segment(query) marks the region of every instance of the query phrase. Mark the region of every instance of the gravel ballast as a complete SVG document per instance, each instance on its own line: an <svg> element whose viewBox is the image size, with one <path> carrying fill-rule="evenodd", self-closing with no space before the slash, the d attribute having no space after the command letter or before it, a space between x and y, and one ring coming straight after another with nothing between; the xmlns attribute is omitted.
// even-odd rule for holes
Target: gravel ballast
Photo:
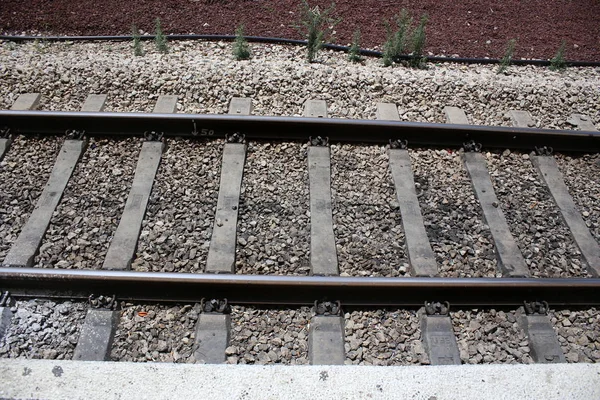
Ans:
<svg viewBox="0 0 600 400"><path fill-rule="evenodd" d="M374 311L354 311L345 313L345 338L346 364L357 365L397 365L428 364L429 360L423 348L420 338L419 318L414 310L376 310Z"/></svg>
<svg viewBox="0 0 600 400"><path fill-rule="evenodd" d="M308 258L310 234L309 226L310 220L309 214L308 173L306 146L298 143L279 143L275 144L249 143L242 185L238 225L236 256L236 273L248 274L307 275L310 269Z"/></svg>
<svg viewBox="0 0 600 400"><path fill-rule="evenodd" d="M517 314L513 311L493 310L475 310L450 312L462 362L470 364L491 363L532 363L528 341L517 320Z"/></svg>
<svg viewBox="0 0 600 400"><path fill-rule="evenodd" d="M596 154L587 154L579 157L560 154L556 154L555 158L564 177L565 182L574 201L593 237L600 243L600 157Z"/></svg>
<svg viewBox="0 0 600 400"><path fill-rule="evenodd" d="M1 43L0 55L5 62L0 67L0 107L8 109L19 93L42 92L41 110L79 109L88 93L108 93L107 111L119 110L150 112L158 94L180 95L178 111L188 113L225 113L230 97L251 97L254 102L254 113L260 115L300 115L305 99L318 98L328 101L331 117L374 118L376 101L397 103L402 120L444 122L444 106L462 107L475 124L510 125L504 114L511 109L522 109L530 112L541 128L571 128L566 122L572 113L596 115L597 88L600 82L598 68L571 68L562 74L537 67L510 67L508 75L497 74L495 66L476 65L430 64L424 71L401 67L383 68L379 59L368 58L363 64L350 64L344 54L324 50L319 57L321 63L309 64L305 61L305 48L253 45L254 59L237 63L232 59L230 43L171 42L169 55L156 54L149 41L145 43L147 54L143 57L134 57L130 43L49 44L41 49L32 43L23 44Z"/></svg>
<svg viewBox="0 0 600 400"><path fill-rule="evenodd" d="M193 141L176 139L168 141L153 187L138 243L137 254L132 264L132 269L140 271L184 272L200 272L204 270L211 237L219 187L219 179L223 141Z"/></svg>
<svg viewBox="0 0 600 400"><path fill-rule="evenodd" d="M10 325L5 335L0 342L0 357L11 358L17 357L68 360L72 358L86 313L87 307L86 303L65 301L57 302L39 299L39 300L16 301L15 306L11 308L13 315Z"/></svg>
<svg viewBox="0 0 600 400"><path fill-rule="evenodd" d="M528 154L516 153L505 150L504 152L486 153L490 175L498 199L508 223L512 234L524 257L532 277L573 277L588 276L586 269L582 265L581 256L569 230L564 222L560 211L552 199L546 186L541 181L538 173L532 163Z"/></svg>
<svg viewBox="0 0 600 400"><path fill-rule="evenodd" d="M549 317L553 325L566 358L567 362L600 362L600 311L597 307L586 310L570 310L550 311Z"/></svg>
<svg viewBox="0 0 600 400"><path fill-rule="evenodd" d="M54 214L38 255L35 259L35 266L60 268L95 269L101 268L111 240L120 220L132 182L141 145L140 139L131 138L124 140L91 139L84 154L77 165L65 191L62 199Z"/></svg>
<svg viewBox="0 0 600 400"><path fill-rule="evenodd" d="M359 146L335 144L331 146L331 162L332 170L331 177L334 231L336 239L339 268L341 276L408 276L408 265L400 214L395 197L395 190L389 168L389 161L386 148L382 146Z"/></svg>
<svg viewBox="0 0 600 400"><path fill-rule="evenodd" d="M479 202L476 198L458 151L436 150L412 150L410 155L417 191L427 233L438 263L440 277L494 277L499 275L493 243L489 229L484 223Z"/></svg>
<svg viewBox="0 0 600 400"><path fill-rule="evenodd" d="M226 350L227 364L282 364L299 365L308 364L308 342L309 322L312 314L308 307L290 310L276 309L263 309L235 306L231 310L231 321L232 327L230 345Z"/></svg>
<svg viewBox="0 0 600 400"><path fill-rule="evenodd" d="M37 199L42 192L50 175L56 156L60 150L61 140L55 137L35 139L18 136L13 142L11 148L0 163L0 260L4 259L11 245L15 241L37 203Z"/></svg>
<svg viewBox="0 0 600 400"><path fill-rule="evenodd" d="M125 304L122 310L120 323L116 331L110 358L114 361L152 362L175 362L180 363L193 362L193 350L196 322L198 318L198 311L191 305L179 305L169 306L165 305Z"/></svg>

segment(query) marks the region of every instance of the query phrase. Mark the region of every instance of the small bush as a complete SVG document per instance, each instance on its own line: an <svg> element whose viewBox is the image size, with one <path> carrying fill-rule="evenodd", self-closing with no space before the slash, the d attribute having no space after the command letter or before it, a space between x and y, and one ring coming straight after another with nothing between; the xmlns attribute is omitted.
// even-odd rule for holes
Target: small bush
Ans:
<svg viewBox="0 0 600 400"><path fill-rule="evenodd" d="M245 60L250 58L251 56L249 45L244 36L244 28L241 24L236 30L236 37L234 42L232 51L233 55L236 60Z"/></svg>
<svg viewBox="0 0 600 400"><path fill-rule="evenodd" d="M136 25L132 25L133 47L135 57L136 56L143 56L144 54L143 48L141 42L141 36L139 31Z"/></svg>
<svg viewBox="0 0 600 400"><path fill-rule="evenodd" d="M164 54L168 53L167 39L165 35L162 30L160 20L159 18L156 18L155 25L155 41L156 47L159 52Z"/></svg>
<svg viewBox="0 0 600 400"><path fill-rule="evenodd" d="M550 70L557 71L561 71L565 69L566 69L567 65L565 57L566 42L562 41L561 45L558 50L556 54L550 61Z"/></svg>
<svg viewBox="0 0 600 400"><path fill-rule="evenodd" d="M384 66L390 66L397 61L400 56L411 54L412 56L406 64L412 67L419 68L424 68L427 59L422 56L426 41L426 25L428 21L427 15L422 16L417 27L413 30L412 26L413 22L412 18L405 9L402 9L400 16L396 17L396 30L392 31L391 25L388 21L384 21L386 28L386 41L383 46L383 50L382 57Z"/></svg>
<svg viewBox="0 0 600 400"><path fill-rule="evenodd" d="M396 18L396 30L392 32L391 24L387 21L384 21L386 29L386 41L383 46L383 62L384 66L391 66L398 56L406 53L406 48L407 38L410 33L410 27L412 23L412 19L406 10L402 9L400 16Z"/></svg>
<svg viewBox="0 0 600 400"><path fill-rule="evenodd" d="M423 57L423 50L425 45L426 39L426 34L425 29L428 19L427 15L423 15L418 26L414 32L412 36L412 54L413 58L409 62L409 66L416 68L424 68L426 61L426 57Z"/></svg>
<svg viewBox="0 0 600 400"><path fill-rule="evenodd" d="M385 42L383 48L382 57L383 65L386 67L392 66L392 65L394 61L394 55L391 44L386 41L386 44Z"/></svg>
<svg viewBox="0 0 600 400"><path fill-rule="evenodd" d="M318 52L322 47L326 40L330 40L335 26L341 21L333 17L335 10L335 4L332 3L330 7L321 11L317 5L312 9L306 0L302 0L302 4L300 8L300 25L296 26L307 41L307 58L309 62L314 62Z"/></svg>
<svg viewBox="0 0 600 400"><path fill-rule="evenodd" d="M509 66L511 65L514 52L516 44L516 39L511 39L508 43L505 53L502 59L501 59L499 67L497 71L498 74L503 73L505 73Z"/></svg>
<svg viewBox="0 0 600 400"><path fill-rule="evenodd" d="M351 62L361 62L363 59L360 54L360 30L356 30L353 35L353 40L351 46L349 50L348 57Z"/></svg>

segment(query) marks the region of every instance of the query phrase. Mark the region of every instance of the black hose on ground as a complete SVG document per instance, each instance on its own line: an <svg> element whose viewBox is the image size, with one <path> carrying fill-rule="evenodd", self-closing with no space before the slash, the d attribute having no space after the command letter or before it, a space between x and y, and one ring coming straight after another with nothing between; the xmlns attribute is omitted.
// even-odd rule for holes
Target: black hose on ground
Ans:
<svg viewBox="0 0 600 400"><path fill-rule="evenodd" d="M134 37L130 35L108 36L24 36L0 35L0 40L18 42L22 42L39 40L51 42L86 41L132 41ZM490 58L477 58L432 56L427 58L427 62L438 63L491 64L499 64L502 60ZM233 41L236 35L212 35L190 34L173 34L166 37L171 40L196 40L219 41ZM307 45L307 41L303 40L270 37L250 36L245 36L247 42L290 45ZM532 59L514 59L510 61L512 65L521 65L548 66L552 63L548 60ZM586 61L567 61L566 65L570 67L600 67L600 62ZM350 48L347 46L332 44L324 44L323 48L338 51L348 52ZM376 57L382 57L382 53L374 50L360 49L360 54L365 56ZM408 55L397 57L396 61L409 60L414 57ZM142 40L154 40L155 35L144 35L139 38Z"/></svg>

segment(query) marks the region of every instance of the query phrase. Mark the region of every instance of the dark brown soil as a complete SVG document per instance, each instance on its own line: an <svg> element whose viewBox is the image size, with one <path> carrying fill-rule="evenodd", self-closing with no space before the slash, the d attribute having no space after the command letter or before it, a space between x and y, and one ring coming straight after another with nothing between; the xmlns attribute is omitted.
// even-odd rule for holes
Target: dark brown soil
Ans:
<svg viewBox="0 0 600 400"><path fill-rule="evenodd" d="M342 20L336 28L335 43L348 44L355 29L360 28L362 36L362 47L375 48L383 44L385 33L383 20L392 18L404 7L417 19L425 12L429 16L426 51L436 54L458 55L468 57L501 57L510 38L517 38L515 57L551 59L564 39L567 44L567 59L574 60L600 61L600 0L357 0L337 2L337 14ZM153 32L154 20L159 17L166 33L232 34L238 24L244 24L248 35L302 38L296 29L300 0L213 0L213 4L207 4L207 0L146 0L142 1L106 0L1 0L0 13L0 31L5 33L38 32L51 34L88 35L106 35L129 34L134 23L143 30ZM331 1L310 0L310 4L327 7Z"/></svg>

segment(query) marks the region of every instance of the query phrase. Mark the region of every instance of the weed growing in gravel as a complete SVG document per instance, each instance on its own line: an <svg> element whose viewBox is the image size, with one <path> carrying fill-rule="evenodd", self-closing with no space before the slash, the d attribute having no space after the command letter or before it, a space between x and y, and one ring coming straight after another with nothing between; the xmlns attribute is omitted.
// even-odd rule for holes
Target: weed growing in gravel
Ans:
<svg viewBox="0 0 600 400"><path fill-rule="evenodd" d="M565 70L567 66L565 56L566 42L563 40L560 47L555 55L550 61L550 70L555 71L560 71Z"/></svg>
<svg viewBox="0 0 600 400"><path fill-rule="evenodd" d="M332 3L329 8L321 11L317 5L312 9L306 0L302 0L302 4L300 8L300 23L297 27L302 35L307 39L307 57L309 62L314 62L318 52L322 47L326 40L330 40L333 34L333 29L341 20L333 17L335 10L335 4Z"/></svg>
<svg viewBox="0 0 600 400"><path fill-rule="evenodd" d="M10 51L16 50L17 46L18 45L14 42L10 41L6 42L5 43L5 47Z"/></svg>
<svg viewBox="0 0 600 400"><path fill-rule="evenodd" d="M135 57L136 56L144 56L144 53L143 48L141 42L141 36L139 30L136 26L137 25L132 25L133 47Z"/></svg>
<svg viewBox="0 0 600 400"><path fill-rule="evenodd" d="M425 30L428 19L427 15L422 15L418 26L413 30L412 26L413 20L406 10L402 9L400 16L396 17L396 30L392 31L391 25L388 21L384 21L386 28L386 41L383 46L383 52L382 57L384 66L391 66L401 55L412 54L411 58L406 64L415 68L425 68L426 58L422 56L426 40L426 32Z"/></svg>
<svg viewBox="0 0 600 400"><path fill-rule="evenodd" d="M37 53L45 54L48 50L49 43L46 39L42 38L41 40L37 39L34 40L33 45L33 46Z"/></svg>
<svg viewBox="0 0 600 400"><path fill-rule="evenodd" d="M511 65L516 43L516 39L511 39L508 43L505 53L502 59L501 59L499 67L497 71L498 74L506 72L507 68Z"/></svg>
<svg viewBox="0 0 600 400"><path fill-rule="evenodd" d="M392 32L391 24L387 21L384 21L386 29L386 41L383 46L383 62L384 66L391 66L396 58L406 52L406 46L407 38L410 33L410 26L412 23L412 19L406 10L402 8L401 15L396 18L396 31Z"/></svg>
<svg viewBox="0 0 600 400"><path fill-rule="evenodd" d="M155 27L155 42L157 49L159 52L164 54L168 53L167 39L165 35L162 30L160 20L159 18L156 18Z"/></svg>
<svg viewBox="0 0 600 400"><path fill-rule="evenodd" d="M363 59L360 54L360 30L356 30L353 35L353 40L351 46L349 50L348 57L351 62L362 62Z"/></svg>
<svg viewBox="0 0 600 400"><path fill-rule="evenodd" d="M234 58L239 61L240 60L245 60L250 58L251 56L249 45L244 36L244 28L241 24L236 30L236 36L232 50Z"/></svg>
<svg viewBox="0 0 600 400"><path fill-rule="evenodd" d="M414 68L424 68L426 63L426 57L423 57L423 50L425 45L426 39L425 27L427 23L428 19L427 15L423 15L418 26L414 32L412 36L412 54L413 58L409 61L409 65Z"/></svg>

